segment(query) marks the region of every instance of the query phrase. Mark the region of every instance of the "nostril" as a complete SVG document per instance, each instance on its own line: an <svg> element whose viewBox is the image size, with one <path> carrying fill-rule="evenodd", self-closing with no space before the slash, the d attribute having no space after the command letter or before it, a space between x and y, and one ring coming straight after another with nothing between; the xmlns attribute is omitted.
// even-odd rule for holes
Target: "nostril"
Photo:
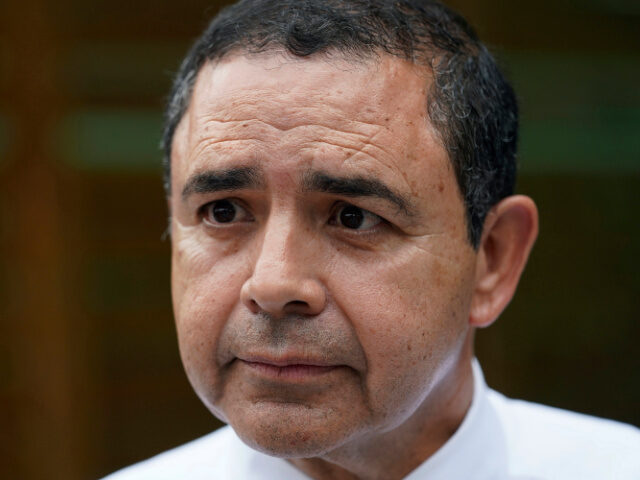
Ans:
<svg viewBox="0 0 640 480"><path fill-rule="evenodd" d="M287 302L284 308L284 312L294 314L310 314L310 306L308 302L299 300L292 300Z"/></svg>
<svg viewBox="0 0 640 480"><path fill-rule="evenodd" d="M296 300L292 301L291 301L287 304L294 306L308 306L307 302Z"/></svg>
<svg viewBox="0 0 640 480"><path fill-rule="evenodd" d="M259 304L253 299L250 299L249 302L249 307L253 312L257 312L261 310L261 308Z"/></svg>
<svg viewBox="0 0 640 480"><path fill-rule="evenodd" d="M324 308L325 300L324 288L315 279L302 279L289 275L267 275L263 271L261 275L255 274L244 283L241 293L242 302L253 314L262 311L278 316L284 313L292 313L304 315L316 315Z"/></svg>

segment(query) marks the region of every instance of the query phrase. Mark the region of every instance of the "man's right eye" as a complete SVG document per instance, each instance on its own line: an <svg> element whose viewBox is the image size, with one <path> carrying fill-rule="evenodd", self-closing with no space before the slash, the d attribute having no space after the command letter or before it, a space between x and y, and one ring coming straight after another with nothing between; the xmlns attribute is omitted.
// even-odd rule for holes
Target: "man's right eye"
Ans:
<svg viewBox="0 0 640 480"><path fill-rule="evenodd" d="M241 206L238 202L228 199L224 199L211 202L202 207L202 217L205 222L214 225L225 224L234 222L251 221L251 216L246 209Z"/></svg>

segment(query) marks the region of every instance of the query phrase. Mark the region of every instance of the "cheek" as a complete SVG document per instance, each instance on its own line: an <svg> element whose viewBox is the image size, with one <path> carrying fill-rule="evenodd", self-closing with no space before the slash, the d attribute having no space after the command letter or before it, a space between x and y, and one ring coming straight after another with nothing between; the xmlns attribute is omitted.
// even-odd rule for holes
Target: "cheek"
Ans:
<svg viewBox="0 0 640 480"><path fill-rule="evenodd" d="M181 356L188 375L197 391L197 383L210 383L209 376L214 375L215 349L226 320L239 300L245 266L239 256L231 254L232 246L226 248L214 247L197 238L197 232L182 232L173 240L172 251L172 293L175 319Z"/></svg>
<svg viewBox="0 0 640 480"><path fill-rule="evenodd" d="M420 246L410 245L401 253L366 266L354 266L346 277L350 279L349 284L336 288L344 313L353 324L367 359L367 390L372 408L386 415L391 407L401 415L412 410L442 373L461 346L468 327L465 314L468 310L472 272L469 262L460 261L460 255L443 239Z"/></svg>
<svg viewBox="0 0 640 480"><path fill-rule="evenodd" d="M230 295L235 289L240 290L243 273L246 269L246 262L237 253L240 247L239 242L215 242L197 227L187 227L179 226L173 228L172 237L172 293L176 319L179 324L186 316L187 321L191 316L182 314L184 313L203 308L207 310L213 305L226 301L234 300L237 296Z"/></svg>

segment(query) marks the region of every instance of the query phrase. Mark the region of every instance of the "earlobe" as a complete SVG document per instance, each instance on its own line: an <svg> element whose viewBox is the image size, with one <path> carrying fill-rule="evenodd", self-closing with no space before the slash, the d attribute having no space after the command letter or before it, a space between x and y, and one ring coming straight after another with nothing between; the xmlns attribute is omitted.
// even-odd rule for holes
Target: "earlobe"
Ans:
<svg viewBox="0 0 640 480"><path fill-rule="evenodd" d="M534 202L528 196L516 195L504 199L493 207L486 218L482 237L478 250L476 269L475 284L470 313L470 325L477 327L485 327L491 324L505 308L513 296L538 232L538 213Z"/></svg>

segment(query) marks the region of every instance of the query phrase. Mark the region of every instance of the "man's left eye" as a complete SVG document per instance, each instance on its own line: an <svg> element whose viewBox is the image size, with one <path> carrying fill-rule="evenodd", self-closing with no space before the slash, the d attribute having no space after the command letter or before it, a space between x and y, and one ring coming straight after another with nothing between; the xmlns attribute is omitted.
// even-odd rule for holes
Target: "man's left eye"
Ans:
<svg viewBox="0 0 640 480"><path fill-rule="evenodd" d="M361 208L347 204L339 207L331 218L330 220L330 224L342 226L348 229L357 230L368 230L373 228L383 221L381 217Z"/></svg>

